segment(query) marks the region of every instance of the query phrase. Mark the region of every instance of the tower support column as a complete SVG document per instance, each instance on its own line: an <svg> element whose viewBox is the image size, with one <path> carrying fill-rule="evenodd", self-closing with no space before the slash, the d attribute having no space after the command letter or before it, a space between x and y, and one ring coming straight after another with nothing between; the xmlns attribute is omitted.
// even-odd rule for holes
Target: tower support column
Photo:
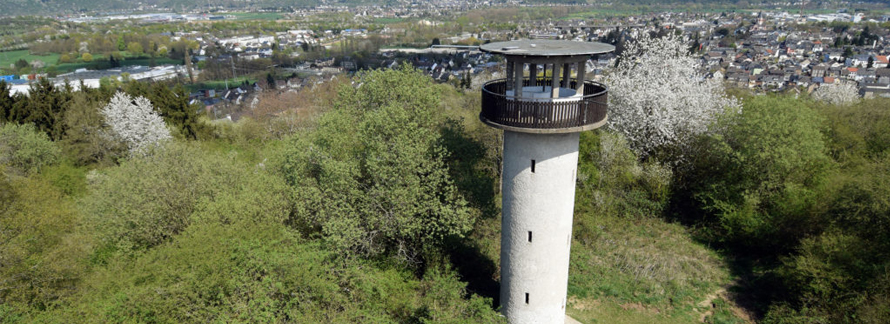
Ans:
<svg viewBox="0 0 890 324"><path fill-rule="evenodd" d="M566 299L577 162L578 158L579 133L549 134L534 134L504 131L503 201L501 245L501 299L502 311L511 323L564 323Z"/></svg>

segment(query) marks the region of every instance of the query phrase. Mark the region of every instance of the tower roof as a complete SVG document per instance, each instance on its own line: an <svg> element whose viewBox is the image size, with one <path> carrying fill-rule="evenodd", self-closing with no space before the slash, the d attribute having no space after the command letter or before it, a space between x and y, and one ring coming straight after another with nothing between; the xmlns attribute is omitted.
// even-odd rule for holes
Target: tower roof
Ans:
<svg viewBox="0 0 890 324"><path fill-rule="evenodd" d="M585 42L558 40L549 40L538 39L534 40L517 40L502 42L491 43L480 46L480 51L510 56L545 57L571 56L601 54L611 52L616 49L613 45L597 42Z"/></svg>

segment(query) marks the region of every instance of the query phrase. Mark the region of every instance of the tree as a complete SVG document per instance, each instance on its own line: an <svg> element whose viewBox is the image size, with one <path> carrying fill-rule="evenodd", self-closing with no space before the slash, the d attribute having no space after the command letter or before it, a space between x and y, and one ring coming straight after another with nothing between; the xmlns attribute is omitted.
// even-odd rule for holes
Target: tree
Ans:
<svg viewBox="0 0 890 324"><path fill-rule="evenodd" d="M24 68L29 67L29 65L27 61L23 59L19 59L14 63L17 70Z"/></svg>
<svg viewBox="0 0 890 324"><path fill-rule="evenodd" d="M697 60L689 54L688 47L678 35L667 35L661 38L653 38L644 32L639 39L628 44L625 50L619 57L620 62L607 77L607 83L610 87L610 117L609 128L623 134L629 141L632 148L644 158L665 147L685 147L694 135L705 133L718 114L729 108L738 107L737 101L725 95L721 80L706 80L697 69Z"/></svg>
<svg viewBox="0 0 890 324"><path fill-rule="evenodd" d="M814 99L835 105L839 105L846 106L855 103L859 100L859 92L858 88L854 82L838 82L835 84L830 85L824 84L817 89L812 95Z"/></svg>
<svg viewBox="0 0 890 324"><path fill-rule="evenodd" d="M92 62L93 58L93 56L89 53L84 53L83 55L82 53L81 60L82 58L83 62L88 62L86 63Z"/></svg>
<svg viewBox="0 0 890 324"><path fill-rule="evenodd" d="M115 138L110 127L106 124L100 109L109 101L110 96L97 89L91 89L82 85L81 92L74 93L74 98L70 103L63 119L66 130L65 136L61 142L65 156L77 165L86 165L105 162L114 162L115 158L126 155L126 147Z"/></svg>
<svg viewBox="0 0 890 324"><path fill-rule="evenodd" d="M171 138L170 133L161 117L156 113L148 100L141 96L134 99L125 93L118 92L101 111L116 136L125 143L131 153L145 154L147 150Z"/></svg>
<svg viewBox="0 0 890 324"><path fill-rule="evenodd" d="M126 44L124 40L123 35L119 35L118 38L117 43L117 47L118 51L122 51L126 50Z"/></svg>
<svg viewBox="0 0 890 324"><path fill-rule="evenodd" d="M416 263L423 262L430 252L442 246L446 237L463 234L470 229L470 218L466 202L454 186L444 163L445 153L437 127L441 120L438 90L429 77L411 67L404 66L396 70L377 70L357 75L354 80L358 86L342 85L333 110L322 117L317 130L312 136L293 136L282 155L281 167L289 183L298 188L296 192L303 204L295 214L297 224L307 231L321 233L327 241L345 253L367 256L393 256L401 260Z"/></svg>
<svg viewBox="0 0 890 324"><path fill-rule="evenodd" d="M269 89L275 89L276 85L275 80L271 73L267 73L266 79Z"/></svg>
<svg viewBox="0 0 890 324"><path fill-rule="evenodd" d="M137 42L130 42L127 47L127 51L134 55L139 55L143 54L143 48L141 44Z"/></svg>
<svg viewBox="0 0 890 324"><path fill-rule="evenodd" d="M72 61L71 57L67 54L62 54L59 59L59 63L68 63L72 62Z"/></svg>

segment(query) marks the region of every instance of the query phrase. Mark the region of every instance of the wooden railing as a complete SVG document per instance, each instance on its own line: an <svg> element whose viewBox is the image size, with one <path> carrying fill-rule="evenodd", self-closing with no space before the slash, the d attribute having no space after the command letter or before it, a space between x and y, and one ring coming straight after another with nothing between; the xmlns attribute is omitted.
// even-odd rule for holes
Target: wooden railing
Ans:
<svg viewBox="0 0 890 324"><path fill-rule="evenodd" d="M500 125L515 128L546 129L576 128L595 124L605 120L607 112L607 88L600 83L589 81L584 81L583 96L571 97L556 99L544 99L521 97L515 97L506 95L507 86L505 78L488 82L482 87L482 110L479 116L482 120L496 127ZM536 85L550 85L551 78L538 78ZM577 90L577 80L571 80L569 87ZM528 78L523 83L525 87L530 84Z"/></svg>

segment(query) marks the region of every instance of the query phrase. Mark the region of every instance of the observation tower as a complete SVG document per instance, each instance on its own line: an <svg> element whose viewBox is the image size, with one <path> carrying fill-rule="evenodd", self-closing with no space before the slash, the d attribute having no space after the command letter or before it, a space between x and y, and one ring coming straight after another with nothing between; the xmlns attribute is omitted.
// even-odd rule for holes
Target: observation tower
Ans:
<svg viewBox="0 0 890 324"><path fill-rule="evenodd" d="M605 124L607 116L607 88L602 84L585 80L587 60L593 55L614 52L614 46L602 43L549 40L519 40L481 45L480 50L505 56L507 78L488 82L483 86L480 120L489 126L504 130L502 224L500 266L501 281L500 298L503 313L510 323L564 323L579 141L580 132L595 129Z"/></svg>

